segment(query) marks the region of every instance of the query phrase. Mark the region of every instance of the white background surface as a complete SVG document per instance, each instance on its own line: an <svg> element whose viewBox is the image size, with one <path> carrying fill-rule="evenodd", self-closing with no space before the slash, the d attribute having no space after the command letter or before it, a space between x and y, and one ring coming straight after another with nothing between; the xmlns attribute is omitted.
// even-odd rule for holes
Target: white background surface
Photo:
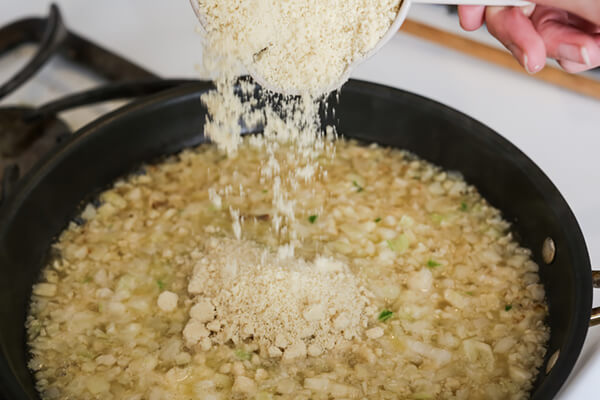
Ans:
<svg viewBox="0 0 600 400"><path fill-rule="evenodd" d="M592 100L443 48L400 33L375 56L357 68L353 77L405 89L434 99L466 113L486 124L513 142L539 165L556 185L571 206L584 232L593 265L600 266L600 160L597 155L600 150L600 101ZM104 0L100 1L58 0L58 4L68 27L121 54L164 77L199 77L195 67L201 62L201 49L199 37L195 30L197 23L187 0ZM559 397L563 400L597 398L598 392L593 390L600 377L600 327L590 330L582 355L571 378ZM75 81L81 86L89 86L94 82L86 77L68 75L60 61L55 61L40 74L43 88L32 84L26 85L8 100L15 102L38 102L64 90ZM22 16L47 15L50 1L45 0L0 0L0 26ZM456 17L446 15L442 9L429 6L413 6L408 17L428 21L458 32ZM0 59L0 80L6 79L19 65ZM66 119L77 127L88 120L92 114L69 113ZM471 36L490 40L483 31ZM600 305L600 294L595 292L595 306Z"/></svg>

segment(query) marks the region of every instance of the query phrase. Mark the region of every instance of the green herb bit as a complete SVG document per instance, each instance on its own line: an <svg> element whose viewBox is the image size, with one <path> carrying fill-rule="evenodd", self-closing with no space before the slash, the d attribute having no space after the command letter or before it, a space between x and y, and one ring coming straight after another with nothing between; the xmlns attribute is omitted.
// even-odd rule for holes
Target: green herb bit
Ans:
<svg viewBox="0 0 600 400"><path fill-rule="evenodd" d="M355 179L353 182L353 186L356 187L357 191L356 189L357 192L362 192L364 189Z"/></svg>
<svg viewBox="0 0 600 400"><path fill-rule="evenodd" d="M268 193L268 190L267 189L263 189L262 192L263 193Z"/></svg>
<svg viewBox="0 0 600 400"><path fill-rule="evenodd" d="M466 202L461 202L461 203L460 207L461 211L465 212L468 211L468 206Z"/></svg>
<svg viewBox="0 0 600 400"><path fill-rule="evenodd" d="M318 217L318 215L312 215L308 217L308 221L312 224L314 224Z"/></svg>
<svg viewBox="0 0 600 400"><path fill-rule="evenodd" d="M509 304L505 306L505 311L507 311L507 312L511 310L512 309L512 305L510 304Z"/></svg>
<svg viewBox="0 0 600 400"><path fill-rule="evenodd" d="M407 236L403 234L391 240L387 240L388 247L393 251L397 253L403 253L408 249L409 245L409 240Z"/></svg>
<svg viewBox="0 0 600 400"><path fill-rule="evenodd" d="M431 259L427 261L427 266L431 268L434 268L440 266L441 264Z"/></svg>
<svg viewBox="0 0 600 400"><path fill-rule="evenodd" d="M435 213L434 213L430 215L431 220L435 223L439 223L438 224L442 222L444 218L441 214Z"/></svg>
<svg viewBox="0 0 600 400"><path fill-rule="evenodd" d="M235 357L240 360L242 361L246 361L251 359L253 354L242 349L236 349L234 352Z"/></svg>
<svg viewBox="0 0 600 400"><path fill-rule="evenodd" d="M87 276L83 281L83 283L88 283L92 282L92 278L89 276Z"/></svg>
<svg viewBox="0 0 600 400"><path fill-rule="evenodd" d="M384 322L391 318L392 317L394 313L392 311L385 309L381 311L378 317L378 320L382 322Z"/></svg>
<svg viewBox="0 0 600 400"><path fill-rule="evenodd" d="M91 359L93 358L93 354L89 352L85 351L84 352L80 352L79 355L80 356L84 358Z"/></svg>
<svg viewBox="0 0 600 400"><path fill-rule="evenodd" d="M166 285L164 281L160 279L156 281L156 283L158 287L161 291L165 289Z"/></svg>
<svg viewBox="0 0 600 400"><path fill-rule="evenodd" d="M375 223L379 223L382 219L381 217L377 217L374 221Z"/></svg>
<svg viewBox="0 0 600 400"><path fill-rule="evenodd" d="M471 291L465 291L464 293L469 296L473 296L475 294Z"/></svg>

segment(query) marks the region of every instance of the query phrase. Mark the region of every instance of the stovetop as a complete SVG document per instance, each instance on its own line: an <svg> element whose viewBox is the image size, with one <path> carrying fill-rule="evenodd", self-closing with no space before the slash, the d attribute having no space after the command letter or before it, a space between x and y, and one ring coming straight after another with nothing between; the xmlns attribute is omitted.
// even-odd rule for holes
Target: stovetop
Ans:
<svg viewBox="0 0 600 400"><path fill-rule="evenodd" d="M597 151L600 147L600 109L597 102L469 58L447 49L400 34L375 56L357 68L353 77L402 88L448 104L480 120L506 137L524 151L547 173L569 202L583 229L593 263L600 265L600 217L598 213L600 193ZM134 97L164 89L156 86L158 72L165 77L201 78L194 67L201 62L200 40L194 32L195 19L187 1L162 2L107 0L91 3L74 0L57 0L71 27L93 39L88 51L68 47L78 41L65 33L60 44L30 79L0 99L0 107L17 106L38 107L50 101L96 87L111 85L109 91L92 92L92 98L122 98L74 108L73 104L57 103L69 108L54 117L53 108L43 107L43 129L50 133L40 140L35 133L22 138L12 133L10 140L0 140L0 152L11 153L0 163L0 177L8 166L5 182L13 182L30 167L33 161L67 134ZM569 380L557 398L564 399L594 398L595 384L600 378L600 329L590 329L582 354ZM48 15L24 38L21 34L6 40L0 33L0 86L25 66L39 50L39 43L48 29ZM445 9L413 5L408 16L466 35L476 35L478 40L494 43L484 32L469 34L460 31L455 17L448 17ZM1 6L0 26L31 15L47 15L49 0L29 0ZM94 46L108 58L117 59L119 67L98 65L89 51ZM29 126L34 120L31 114L24 123ZM595 293L595 305L600 306L600 297ZM182 84L176 80L158 85ZM81 97L71 98L77 105ZM85 37L72 34L85 42ZM19 165L18 171L10 165ZM116 53L136 61L132 62ZM0 127L3 118L0 110Z"/></svg>
<svg viewBox="0 0 600 400"><path fill-rule="evenodd" d="M34 104L17 103L0 107L0 201L21 175L28 171L38 159L71 134L73 125L81 125L81 120L89 121L122 104L114 99L129 99L158 92L190 81L163 79L130 61L69 30L64 23L59 8L53 4L47 17L33 17L21 19L0 28L0 56L16 53L11 58L13 65L5 65L0 76L0 100L13 96L20 88L31 91L31 98L38 101ZM89 117L85 118L80 111L70 117L70 123L60 116L61 113L89 105L95 106L87 111ZM47 66L51 66L52 75L40 78ZM80 79L73 79L73 75L78 75ZM80 86L89 87L82 90Z"/></svg>

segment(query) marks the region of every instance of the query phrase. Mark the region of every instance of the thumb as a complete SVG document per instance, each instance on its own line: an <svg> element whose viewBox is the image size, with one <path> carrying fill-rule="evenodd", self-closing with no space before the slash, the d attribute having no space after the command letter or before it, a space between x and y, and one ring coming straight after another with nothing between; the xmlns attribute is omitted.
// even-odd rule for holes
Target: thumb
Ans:
<svg viewBox="0 0 600 400"><path fill-rule="evenodd" d="M575 25L570 23L571 21L568 12L548 7L538 7L538 9L532 18L532 22L545 43L548 56L559 60L564 69L570 72L577 72L600 65L600 48L598 45L598 35L581 30Z"/></svg>
<svg viewBox="0 0 600 400"><path fill-rule="evenodd" d="M596 0L531 0L540 5L545 5L568 11L581 17L597 25L600 25L600 1Z"/></svg>

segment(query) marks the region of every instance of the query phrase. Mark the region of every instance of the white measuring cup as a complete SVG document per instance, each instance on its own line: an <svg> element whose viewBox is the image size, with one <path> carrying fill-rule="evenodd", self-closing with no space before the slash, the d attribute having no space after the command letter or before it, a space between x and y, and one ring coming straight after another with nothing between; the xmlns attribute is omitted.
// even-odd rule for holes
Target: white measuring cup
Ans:
<svg viewBox="0 0 600 400"><path fill-rule="evenodd" d="M411 4L464 5L501 6L514 6L523 7L533 4L529 1L519 0L403 0L401 4L396 17L389 29L372 49L365 53L348 65L337 81L329 87L324 89L322 93L328 93L341 87L343 83L347 81L353 69L359 64L372 56L391 39L399 29L406 18ZM289 95L295 95L300 93L296 90L284 90L275 86L270 83L249 64L246 68L255 81L259 83L264 88L271 91ZM202 27L206 30L206 17L200 12L198 0L190 0L193 9Z"/></svg>

